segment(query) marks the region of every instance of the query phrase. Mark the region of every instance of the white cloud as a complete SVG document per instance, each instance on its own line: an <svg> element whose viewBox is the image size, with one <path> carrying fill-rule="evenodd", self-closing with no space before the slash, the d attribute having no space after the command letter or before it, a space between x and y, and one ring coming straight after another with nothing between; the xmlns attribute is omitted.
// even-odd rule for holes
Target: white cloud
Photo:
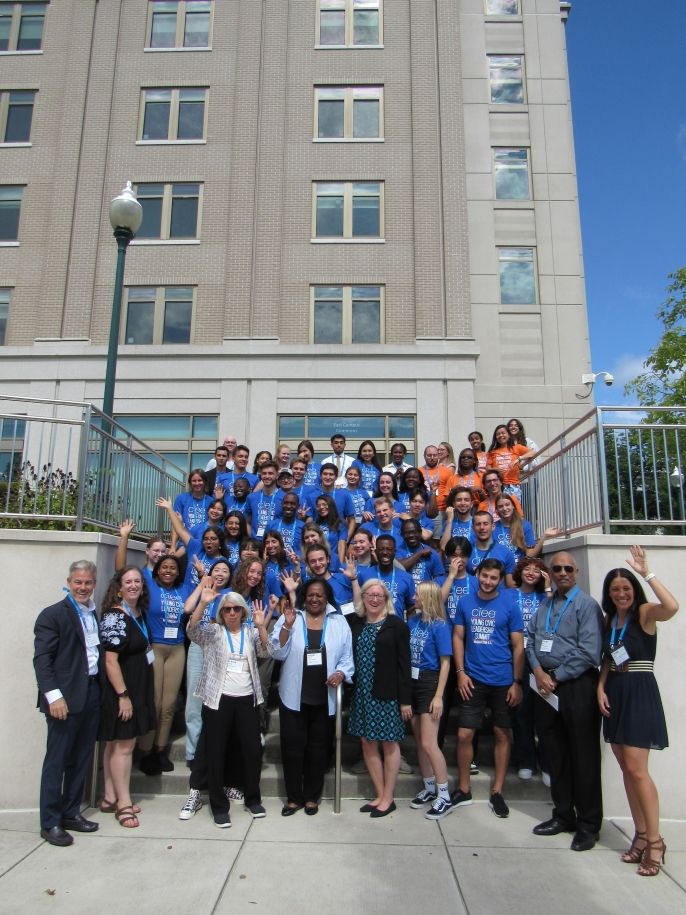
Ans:
<svg viewBox="0 0 686 915"><path fill-rule="evenodd" d="M614 364L609 370L614 375L616 388L622 389L626 383L632 380L644 371L644 362L647 356L639 356L629 353L625 353L618 356Z"/></svg>

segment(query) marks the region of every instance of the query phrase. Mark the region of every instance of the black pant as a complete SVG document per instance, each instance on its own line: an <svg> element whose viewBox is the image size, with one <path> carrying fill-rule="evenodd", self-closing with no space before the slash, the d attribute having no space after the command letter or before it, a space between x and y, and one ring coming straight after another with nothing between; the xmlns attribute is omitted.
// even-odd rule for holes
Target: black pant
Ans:
<svg viewBox="0 0 686 915"><path fill-rule="evenodd" d="M288 708L281 702L279 707L281 752L287 798L288 802L301 805L307 802L318 802L322 794L325 774L327 770L334 718L328 714L328 704L314 706L302 704L299 712Z"/></svg>
<svg viewBox="0 0 686 915"><path fill-rule="evenodd" d="M601 758L600 743L600 715L596 697L598 672L592 668L576 679L559 683L556 690L559 700L559 711L555 711L548 703L539 698L536 705L535 719L540 741L543 745L551 778L551 793L554 804L553 816L562 821L572 828L595 833L600 831L602 820Z"/></svg>
<svg viewBox="0 0 686 915"><path fill-rule="evenodd" d="M203 791L208 788L208 770L206 729L203 722L198 738L194 757L190 765L191 773L189 779L189 788ZM226 760L226 764L223 785L243 790L244 784L242 758L239 754L233 753Z"/></svg>
<svg viewBox="0 0 686 915"><path fill-rule="evenodd" d="M224 792L227 756L239 755L242 761L245 801L246 806L260 804L261 746L258 709L254 704L254 696L230 697L222 694L218 709L214 710L203 705L202 713L207 745L207 767L210 805L214 815L229 811L229 802Z"/></svg>
<svg viewBox="0 0 686 915"><path fill-rule="evenodd" d="M535 710L540 701L535 691L531 689L529 678L531 670L527 662L524 668L522 691L523 695L522 702L511 710L511 717L513 741L512 755L513 763L517 769L527 768L533 771L539 768L544 772L550 773L542 743L536 743Z"/></svg>
<svg viewBox="0 0 686 915"><path fill-rule="evenodd" d="M63 818L74 818L80 811L87 768L93 752L100 720L100 690L97 681L90 681L85 706L79 714L70 712L65 721L47 716L48 731L46 753L42 769L40 793L40 827L48 830L60 824Z"/></svg>

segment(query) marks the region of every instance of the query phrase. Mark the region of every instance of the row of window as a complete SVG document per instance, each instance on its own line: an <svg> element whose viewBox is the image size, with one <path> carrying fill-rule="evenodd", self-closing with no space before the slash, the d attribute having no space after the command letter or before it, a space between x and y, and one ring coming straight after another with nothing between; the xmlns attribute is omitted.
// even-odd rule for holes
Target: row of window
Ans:
<svg viewBox="0 0 686 915"><path fill-rule="evenodd" d="M47 3L39 2L1 2L0 7L0 52L35 52L41 49L44 22Z"/></svg>

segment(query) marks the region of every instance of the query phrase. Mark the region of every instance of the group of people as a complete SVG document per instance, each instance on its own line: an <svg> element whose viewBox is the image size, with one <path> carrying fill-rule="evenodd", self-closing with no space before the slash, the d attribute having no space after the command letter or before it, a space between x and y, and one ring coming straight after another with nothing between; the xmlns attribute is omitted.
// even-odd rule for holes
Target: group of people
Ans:
<svg viewBox="0 0 686 915"><path fill-rule="evenodd" d="M510 813L503 794L512 748L519 777L528 780L540 768L552 787L553 816L533 829L538 836L573 831L573 850L593 848L602 822L599 721L622 769L636 834L623 859L638 864L640 874L656 875L664 855L655 787L648 774L648 750L667 746L664 717L653 673L657 623L676 614L678 603L648 568L644 550L633 546L628 563L651 586L656 600L648 602L636 574L617 568L606 576L601 605L578 589L575 558L565 551L553 554L548 568L540 558L544 540L563 533L554 528L537 537L521 513L520 471L537 453L517 419L496 428L490 450L474 432L455 463L449 443L424 448L424 466L410 467L403 444L393 445L390 464L380 467L373 442L363 442L354 460L345 454L345 437L333 435L331 457L316 463L311 442L302 442L294 459L285 445L248 467L250 451L230 437L216 449L212 465L189 474L189 489L174 502L158 499L172 526L171 548L157 537L147 541L144 569L126 564L132 522L123 522L114 575L96 617L93 601L96 569L87 561L71 564L65 599L42 612L37 620L35 664L40 705L48 720L48 741L41 786L41 834L54 845L71 845L70 831L91 832L99 826L79 814L85 769L96 738L105 741L103 812L112 812L124 828L138 827L140 808L130 797L131 758L138 742L141 771L154 776L174 768L167 744L185 672L186 759L190 767L190 793L179 817L189 820L202 806L201 791L206 788L214 823L229 827L231 802L241 801L253 817L266 816L259 790L267 702L278 687L281 751L286 795L281 815L317 814L331 752L336 688L350 686L349 734L358 737L375 794L360 810L376 819L396 810L394 793L407 724L416 738L422 785L410 805L436 820L473 801L469 784L478 733L488 707L493 721L495 763L489 805L498 818ZM443 739L453 701L457 701L457 784L450 791Z"/></svg>

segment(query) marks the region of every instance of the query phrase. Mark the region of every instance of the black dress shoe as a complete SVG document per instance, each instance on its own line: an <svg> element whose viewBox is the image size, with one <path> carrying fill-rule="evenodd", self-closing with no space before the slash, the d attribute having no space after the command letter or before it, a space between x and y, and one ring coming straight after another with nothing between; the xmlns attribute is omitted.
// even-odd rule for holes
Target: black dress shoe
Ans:
<svg viewBox="0 0 686 915"><path fill-rule="evenodd" d="M582 830L578 830L575 834L571 844L571 850L578 851L580 852L592 849L598 840L600 834Z"/></svg>
<svg viewBox="0 0 686 915"><path fill-rule="evenodd" d="M304 805L301 804L297 805L293 805L287 804L282 807L281 815L284 817L289 817L293 815L298 811L303 808Z"/></svg>
<svg viewBox="0 0 686 915"><path fill-rule="evenodd" d="M81 814L77 814L74 818L64 818L62 821L62 827L69 830L84 833L91 833L97 831L99 828L99 823L94 821L90 821L84 818Z"/></svg>
<svg viewBox="0 0 686 915"><path fill-rule="evenodd" d="M554 817L546 821L541 822L532 829L533 834L540 836L553 836L565 832L573 832L575 828Z"/></svg>
<svg viewBox="0 0 686 915"><path fill-rule="evenodd" d="M74 840L72 836L62 828L63 827L58 825L48 829L41 829L40 832L41 837L50 844L55 846L64 847L71 845Z"/></svg>
<svg viewBox="0 0 686 915"><path fill-rule="evenodd" d="M396 806L395 802L391 802L391 804L385 809L381 809L377 807L373 809L370 813L370 818L379 818L384 817L390 814L396 810Z"/></svg>

